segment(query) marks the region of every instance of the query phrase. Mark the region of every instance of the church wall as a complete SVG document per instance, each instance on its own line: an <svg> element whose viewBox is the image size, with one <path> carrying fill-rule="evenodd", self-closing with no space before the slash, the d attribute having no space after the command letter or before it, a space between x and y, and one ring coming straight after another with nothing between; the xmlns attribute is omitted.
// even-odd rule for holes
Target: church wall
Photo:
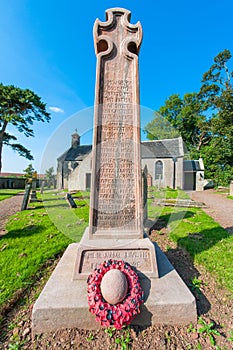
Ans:
<svg viewBox="0 0 233 350"><path fill-rule="evenodd" d="M144 168L146 164L148 169L148 175L149 173L152 177L152 185L155 186L164 187L162 188L168 187L173 188L174 180L174 163L172 159L173 158L145 158L143 159L142 160L142 168ZM177 158L177 160L175 164L175 187L183 188L183 158ZM157 161L161 161L163 165L163 174L161 179L160 180L155 178L155 166Z"/></svg>
<svg viewBox="0 0 233 350"><path fill-rule="evenodd" d="M80 161L79 165L70 173L68 180L68 190L70 191L81 190L85 191L86 189L86 174L91 173L91 153L84 158L84 160Z"/></svg>

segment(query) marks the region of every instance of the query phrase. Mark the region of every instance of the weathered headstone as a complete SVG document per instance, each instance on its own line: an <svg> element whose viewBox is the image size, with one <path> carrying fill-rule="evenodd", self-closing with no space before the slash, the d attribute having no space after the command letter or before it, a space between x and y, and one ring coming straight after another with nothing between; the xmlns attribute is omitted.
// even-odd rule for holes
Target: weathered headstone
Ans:
<svg viewBox="0 0 233 350"><path fill-rule="evenodd" d="M37 196L36 192L37 182L37 173L36 170L33 174L32 179L32 188L30 198L30 203L37 202Z"/></svg>
<svg viewBox="0 0 233 350"><path fill-rule="evenodd" d="M34 189L31 190L30 199L30 203L37 202L37 197L36 190Z"/></svg>
<svg viewBox="0 0 233 350"><path fill-rule="evenodd" d="M77 208L77 206L71 194L69 193L66 194L66 199L68 203L71 208Z"/></svg>
<svg viewBox="0 0 233 350"><path fill-rule="evenodd" d="M145 223L148 217L148 208L147 204L148 196L148 181L147 183L148 175L148 170L147 166L145 166L142 173L143 185L142 189L143 195L142 194L143 202L143 223Z"/></svg>
<svg viewBox="0 0 233 350"><path fill-rule="evenodd" d="M45 181L43 180L41 181L40 194L43 194L45 185Z"/></svg>
<svg viewBox="0 0 233 350"><path fill-rule="evenodd" d="M147 179L147 185L149 189L152 185L152 177L148 172Z"/></svg>
<svg viewBox="0 0 233 350"><path fill-rule="evenodd" d="M26 210L27 208L28 203L29 201L30 191L31 193L31 188L32 184L30 183L29 182L26 186L23 199L21 207L21 211Z"/></svg>
<svg viewBox="0 0 233 350"><path fill-rule="evenodd" d="M230 184L230 196L233 196L233 181L231 181Z"/></svg>
<svg viewBox="0 0 233 350"><path fill-rule="evenodd" d="M90 329L98 328L93 316L88 312L87 293L87 276L101 263L105 260L113 259L126 261L137 271L142 288L145 294L145 302L141 307L141 313L132 322L139 325L168 324L187 324L196 320L196 308L195 299L177 273L157 245L152 243L143 233L143 212L140 145L140 119L138 75L138 56L142 35L140 22L133 26L130 22L130 11L119 8L114 8L106 11L107 22L96 21L94 27L94 36L97 61L92 170L92 178L89 226L86 230L80 243L74 243L69 246L33 308L32 323L34 333L52 331L66 327L70 328L75 327Z"/></svg>

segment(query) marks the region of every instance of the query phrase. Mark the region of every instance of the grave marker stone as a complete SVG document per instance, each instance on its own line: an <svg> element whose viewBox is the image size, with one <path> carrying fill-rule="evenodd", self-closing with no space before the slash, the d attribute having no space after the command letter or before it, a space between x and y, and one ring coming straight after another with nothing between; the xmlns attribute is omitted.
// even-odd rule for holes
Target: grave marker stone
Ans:
<svg viewBox="0 0 233 350"><path fill-rule="evenodd" d="M41 184L40 193L43 194L44 193L45 181L43 180L42 179Z"/></svg>
<svg viewBox="0 0 233 350"><path fill-rule="evenodd" d="M142 195L143 201L143 222L145 223L148 217L148 207L147 203L148 197L148 181L147 183L148 175L148 170L147 166L145 166L142 173L143 185L143 197Z"/></svg>
<svg viewBox="0 0 233 350"><path fill-rule="evenodd" d="M230 196L233 196L233 179L230 183Z"/></svg>
<svg viewBox="0 0 233 350"><path fill-rule="evenodd" d="M27 205L28 205L30 193L32 185L31 183L28 183L26 186L24 195L21 207L21 211L25 210L27 209Z"/></svg>
<svg viewBox="0 0 233 350"><path fill-rule="evenodd" d="M71 208L77 208L77 206L71 194L69 193L66 194L66 199L68 203Z"/></svg>
<svg viewBox="0 0 233 350"><path fill-rule="evenodd" d="M30 203L37 202L37 196L36 192L37 182L37 172L35 171L32 176L31 182L32 180L32 185L31 189L32 187L30 198Z"/></svg>

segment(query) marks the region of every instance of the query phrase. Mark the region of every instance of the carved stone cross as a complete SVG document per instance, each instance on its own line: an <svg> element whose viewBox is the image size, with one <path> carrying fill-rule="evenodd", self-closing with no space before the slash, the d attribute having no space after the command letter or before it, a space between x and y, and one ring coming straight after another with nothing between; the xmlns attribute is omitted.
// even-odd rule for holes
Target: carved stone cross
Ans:
<svg viewBox="0 0 233 350"><path fill-rule="evenodd" d="M94 33L95 49L97 57L95 101L94 124L91 198L89 239L100 238L142 238L143 234L142 219L141 159L140 152L140 119L139 96L138 67L138 54L142 38L142 30L139 22L135 25L129 24L130 12L124 9L114 8L106 11L106 22L101 22L97 19L94 26Z"/></svg>

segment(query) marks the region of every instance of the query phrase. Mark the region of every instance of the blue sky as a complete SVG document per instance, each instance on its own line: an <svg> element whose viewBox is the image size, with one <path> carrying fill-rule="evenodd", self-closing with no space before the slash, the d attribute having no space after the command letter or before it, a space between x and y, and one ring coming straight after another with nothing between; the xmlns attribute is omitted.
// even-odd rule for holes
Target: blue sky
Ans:
<svg viewBox="0 0 233 350"><path fill-rule="evenodd" d="M81 143L91 143L92 109L94 98L96 59L93 42L93 25L96 17L105 22L105 10L114 7L122 7L132 11L131 23L141 22L143 33L143 40L139 56L140 92L140 100L144 111L141 117L142 128L153 116L153 111L159 108L168 96L174 93L182 94L199 90L202 75L211 65L215 56L224 49L229 49L233 54L233 29L231 17L233 10L233 0L207 0L203 1L179 0L150 1L128 0L81 1L75 0L1 0L0 5L0 81L6 85L10 84L31 89L42 98L51 114L50 124L39 123L34 126L35 138L27 138L18 134L11 128L7 129L19 137L19 141L32 151L35 161L28 161L6 148L3 152L3 172L21 172L30 162L40 172L51 166L56 167L56 159L70 144L70 136L76 127L82 136Z"/></svg>

